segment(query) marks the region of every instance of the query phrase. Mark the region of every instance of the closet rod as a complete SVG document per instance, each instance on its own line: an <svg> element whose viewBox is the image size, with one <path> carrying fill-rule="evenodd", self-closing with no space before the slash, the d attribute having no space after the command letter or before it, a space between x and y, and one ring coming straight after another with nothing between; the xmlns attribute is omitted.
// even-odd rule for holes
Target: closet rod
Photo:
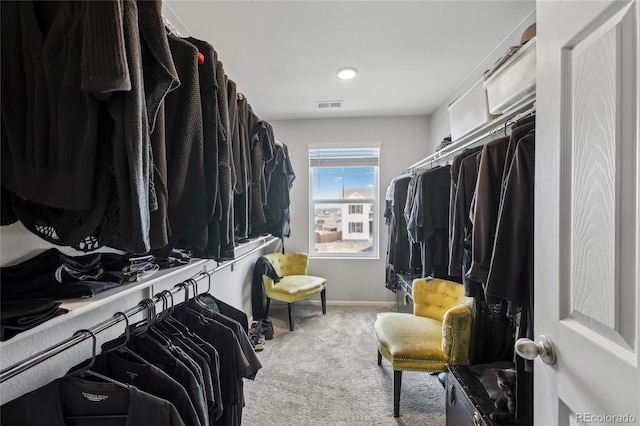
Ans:
<svg viewBox="0 0 640 426"><path fill-rule="evenodd" d="M515 117L527 115L535 111L535 92L533 98L527 97L519 104L514 107L508 112L485 124L469 134L462 137L443 149L420 160L406 169L404 173L415 171L427 166L441 159L455 154L464 149L472 146L487 137L503 129L506 124Z"/></svg>
<svg viewBox="0 0 640 426"><path fill-rule="evenodd" d="M116 313L113 317L103 321L82 333L77 332L72 336L5 369L0 372L0 383L5 381L64 351L74 346L91 337L91 333L97 334L115 325L124 320L122 314L128 318L144 311L146 308L139 304L124 311ZM211 276L216 272L241 260L270 245L274 242L278 241L278 238L271 236L270 238L262 236L263 244L240 256L224 263L209 272L205 269L197 274L193 279L197 281ZM184 282L174 286L170 291L173 296L182 290L188 291L188 287L182 286ZM158 294L151 299L155 304L164 301Z"/></svg>
<svg viewBox="0 0 640 426"><path fill-rule="evenodd" d="M255 252L264 248L279 240L279 238L272 236L268 237L260 237L264 240L263 244L242 255L235 258L227 262L225 262L219 265L214 269L210 271L203 271L210 275L232 265L241 260L255 253Z"/></svg>

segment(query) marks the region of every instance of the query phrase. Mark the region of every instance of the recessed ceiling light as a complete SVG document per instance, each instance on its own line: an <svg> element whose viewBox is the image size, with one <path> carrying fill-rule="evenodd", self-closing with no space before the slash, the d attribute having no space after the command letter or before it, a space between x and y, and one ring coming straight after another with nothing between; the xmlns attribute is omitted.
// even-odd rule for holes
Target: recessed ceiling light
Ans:
<svg viewBox="0 0 640 426"><path fill-rule="evenodd" d="M356 75L358 71L356 68L352 67L343 67L345 68L340 68L337 73L338 77L345 80L354 78Z"/></svg>

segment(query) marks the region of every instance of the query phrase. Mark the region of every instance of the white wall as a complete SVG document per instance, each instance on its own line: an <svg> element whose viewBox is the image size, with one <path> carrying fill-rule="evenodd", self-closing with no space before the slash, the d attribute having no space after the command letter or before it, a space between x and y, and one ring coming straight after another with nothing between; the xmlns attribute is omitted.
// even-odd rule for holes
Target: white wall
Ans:
<svg viewBox="0 0 640 426"><path fill-rule="evenodd" d="M379 142L381 147L379 182L380 190L378 240L379 259L338 259L314 258L310 260L309 273L324 276L328 279L327 300L335 302L388 302L394 300L395 295L385 288L386 226L382 214L384 210L384 193L391 180L416 161L431 152L428 142L429 134L428 117L424 116L394 117L328 119L271 121L276 137L288 146L296 177L291 194L291 237L285 240L285 249L292 251L309 251L309 188L308 145L322 143Z"/></svg>

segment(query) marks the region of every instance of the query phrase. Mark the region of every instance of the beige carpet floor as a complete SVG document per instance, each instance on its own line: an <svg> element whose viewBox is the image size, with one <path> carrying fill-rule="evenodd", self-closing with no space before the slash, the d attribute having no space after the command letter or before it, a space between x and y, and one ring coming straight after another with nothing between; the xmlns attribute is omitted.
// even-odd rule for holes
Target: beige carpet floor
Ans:
<svg viewBox="0 0 640 426"><path fill-rule="evenodd" d="M403 378L399 418L394 418L392 412L392 369L384 358L382 366L377 365L377 354L373 326L379 307L358 307L328 306L326 315L322 315L320 306L301 301L295 304L295 332L289 332L286 304L273 303L270 314L275 330L275 339L266 341L264 349L257 353L264 367L257 374L255 381L245 380L244 390L246 405L243 412L242 424L249 426L331 426L390 425L445 426L445 391L436 376L419 372L403 372Z"/></svg>

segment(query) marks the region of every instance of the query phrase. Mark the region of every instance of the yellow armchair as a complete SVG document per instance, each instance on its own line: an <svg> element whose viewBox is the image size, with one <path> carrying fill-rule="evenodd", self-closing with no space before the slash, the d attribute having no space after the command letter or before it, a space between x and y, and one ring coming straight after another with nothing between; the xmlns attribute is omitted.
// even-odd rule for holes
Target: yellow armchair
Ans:
<svg viewBox="0 0 640 426"><path fill-rule="evenodd" d="M373 326L378 348L378 365L381 365L382 357L389 360L394 371L393 385L394 393L394 417L398 417L402 374L403 370L435 372L445 371L446 365L467 365L469 361L469 346L471 334L472 308L473 299L465 296L463 285L450 281L439 279L421 278L413 280L412 293L414 304L414 314L391 312L379 313Z"/></svg>
<svg viewBox="0 0 640 426"><path fill-rule="evenodd" d="M326 315L326 279L319 277L306 274L307 270L309 258L308 254L299 252L287 252L285 253L273 253L264 255L269 261L277 274L281 278L278 282L266 275L262 276L265 293L267 297L267 306L266 310L268 314L271 299L283 301L288 303L288 310L290 330L294 331L293 302L310 296L319 293L321 297L322 313Z"/></svg>

